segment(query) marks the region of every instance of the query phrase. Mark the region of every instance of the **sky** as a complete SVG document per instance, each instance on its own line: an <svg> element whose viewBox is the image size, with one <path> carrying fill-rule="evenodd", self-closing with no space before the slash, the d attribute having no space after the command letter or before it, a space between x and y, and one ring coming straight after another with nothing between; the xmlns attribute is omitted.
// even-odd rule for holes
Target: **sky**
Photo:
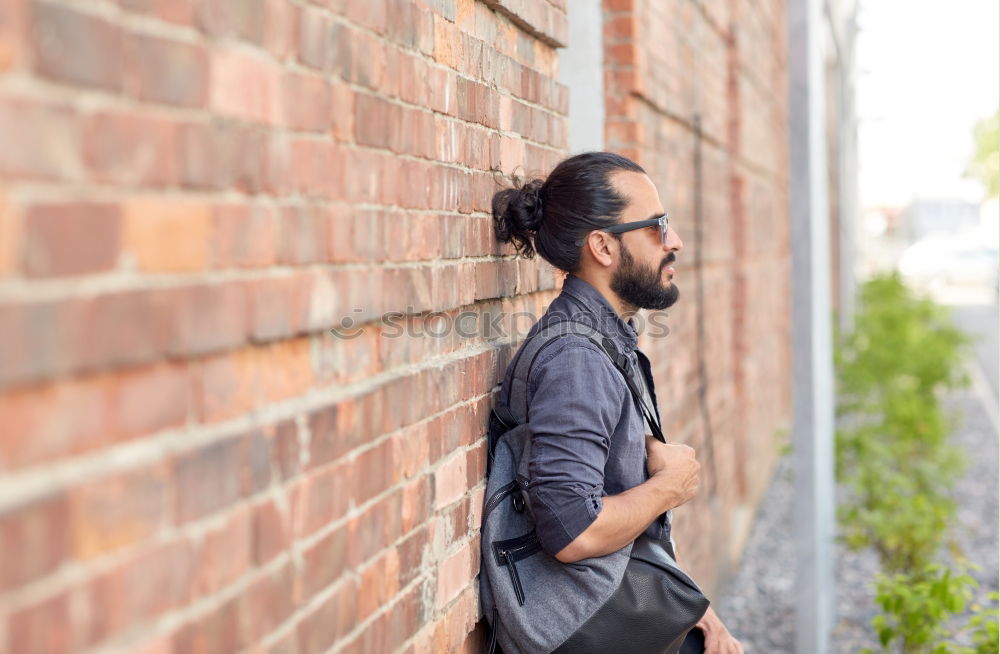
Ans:
<svg viewBox="0 0 1000 654"><path fill-rule="evenodd" d="M860 192L862 206L904 205L916 198L960 198L978 202L983 194L981 185L961 177L973 149L972 125L996 111L1000 103L1000 0L860 0L857 52L858 78L857 88Z"/></svg>

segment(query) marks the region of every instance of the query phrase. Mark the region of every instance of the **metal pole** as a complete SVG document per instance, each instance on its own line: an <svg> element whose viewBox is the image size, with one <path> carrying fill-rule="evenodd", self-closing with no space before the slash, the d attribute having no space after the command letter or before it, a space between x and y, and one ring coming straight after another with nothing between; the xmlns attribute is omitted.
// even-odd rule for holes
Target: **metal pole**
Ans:
<svg viewBox="0 0 1000 654"><path fill-rule="evenodd" d="M797 610L796 649L801 654L826 654L833 619L834 594L832 566L834 523L833 449L833 382L831 332L829 213L827 194L824 94L825 79L822 56L823 18L820 0L790 0L787 6L789 101L790 205L792 255L793 437L796 494L795 505L797 570L796 589Z"/></svg>

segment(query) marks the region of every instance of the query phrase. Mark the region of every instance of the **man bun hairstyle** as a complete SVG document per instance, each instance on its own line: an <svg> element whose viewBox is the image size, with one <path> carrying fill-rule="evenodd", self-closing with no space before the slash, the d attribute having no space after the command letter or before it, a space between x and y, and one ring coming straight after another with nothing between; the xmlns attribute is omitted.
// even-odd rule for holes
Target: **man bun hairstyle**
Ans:
<svg viewBox="0 0 1000 654"><path fill-rule="evenodd" d="M540 196L543 180L535 179L526 182L514 177L514 187L497 192L492 199L492 209L495 233L499 241L513 243L517 253L527 258L532 258L535 252L532 242L532 235L537 232L542 220L543 212L542 200Z"/></svg>
<svg viewBox="0 0 1000 654"><path fill-rule="evenodd" d="M605 228L620 221L622 212L629 200L616 191L610 178L617 171L645 172L643 168L626 157L610 152L585 152L568 158L559 163L546 178L522 179L514 175L512 188L503 189L494 194L492 201L492 213L496 238L501 242L513 244L516 252L526 258L532 258L536 252L556 268L571 273L578 270L582 248L574 243L594 230Z"/></svg>

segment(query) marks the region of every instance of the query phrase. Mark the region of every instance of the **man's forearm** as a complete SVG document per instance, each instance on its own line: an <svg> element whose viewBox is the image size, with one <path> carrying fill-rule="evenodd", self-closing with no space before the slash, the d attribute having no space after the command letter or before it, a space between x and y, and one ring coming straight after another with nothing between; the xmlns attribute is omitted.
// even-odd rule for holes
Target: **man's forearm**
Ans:
<svg viewBox="0 0 1000 654"><path fill-rule="evenodd" d="M620 494L604 497L602 509L592 524L573 541L557 554L557 558L565 564L583 559L615 552L634 540L661 514L672 507L670 503L673 496L665 479L654 477L641 484Z"/></svg>

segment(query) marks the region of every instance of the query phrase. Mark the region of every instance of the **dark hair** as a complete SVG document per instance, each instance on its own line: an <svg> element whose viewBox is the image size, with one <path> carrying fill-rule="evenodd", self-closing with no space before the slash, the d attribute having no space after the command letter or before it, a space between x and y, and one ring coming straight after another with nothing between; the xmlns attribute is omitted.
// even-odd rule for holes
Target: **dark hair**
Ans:
<svg viewBox="0 0 1000 654"><path fill-rule="evenodd" d="M495 193L491 202L495 236L502 242L513 244L517 253L531 259L536 252L558 269L573 273L579 268L581 247L574 244L591 232L619 222L621 213L628 204L627 198L618 193L610 181L611 174L619 170L645 173L643 168L626 157L608 152L585 152L568 158L559 163L545 179L524 180L514 177L514 186Z"/></svg>

